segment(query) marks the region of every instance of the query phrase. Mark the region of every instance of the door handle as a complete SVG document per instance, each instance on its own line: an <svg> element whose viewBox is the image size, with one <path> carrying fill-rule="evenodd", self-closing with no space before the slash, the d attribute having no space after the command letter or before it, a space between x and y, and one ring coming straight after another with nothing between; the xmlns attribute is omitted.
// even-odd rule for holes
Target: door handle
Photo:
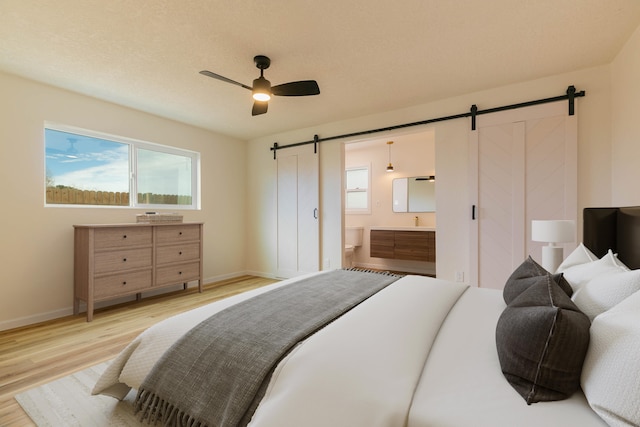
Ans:
<svg viewBox="0 0 640 427"><path fill-rule="evenodd" d="M318 208L314 208L313 214L314 218L314 219L318 219Z"/></svg>
<svg viewBox="0 0 640 427"><path fill-rule="evenodd" d="M476 220L476 205L474 205L476 204L472 205L472 220Z"/></svg>

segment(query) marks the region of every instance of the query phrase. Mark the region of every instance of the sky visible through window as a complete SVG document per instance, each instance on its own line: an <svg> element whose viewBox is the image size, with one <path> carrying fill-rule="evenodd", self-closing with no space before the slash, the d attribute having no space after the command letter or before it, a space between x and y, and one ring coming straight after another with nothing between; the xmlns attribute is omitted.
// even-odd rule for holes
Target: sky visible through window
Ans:
<svg viewBox="0 0 640 427"><path fill-rule="evenodd" d="M45 129L45 138L46 170L48 186L67 186L82 190L117 192L129 192L129 144L122 143L81 135L49 129Z"/></svg>
<svg viewBox="0 0 640 427"><path fill-rule="evenodd" d="M199 153L157 144L120 137L105 135L90 131L66 129L63 124L44 128L45 136L46 204L77 204L129 206L148 205L177 205L195 207L197 203L197 182L199 171Z"/></svg>
<svg viewBox="0 0 640 427"><path fill-rule="evenodd" d="M138 193L147 193L174 194L182 196L191 196L191 159L187 157L173 154L142 149L137 149L137 177Z"/></svg>

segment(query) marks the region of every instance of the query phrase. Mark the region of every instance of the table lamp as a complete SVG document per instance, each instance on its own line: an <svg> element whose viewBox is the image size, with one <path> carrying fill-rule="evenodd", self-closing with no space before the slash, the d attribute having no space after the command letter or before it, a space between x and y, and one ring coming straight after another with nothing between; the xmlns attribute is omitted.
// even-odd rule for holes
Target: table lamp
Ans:
<svg viewBox="0 0 640 427"><path fill-rule="evenodd" d="M533 220L531 230L531 240L539 242L548 242L548 245L542 247L542 267L552 273L556 271L563 259L563 246L556 246L557 243L573 242L575 239L575 221L571 220Z"/></svg>

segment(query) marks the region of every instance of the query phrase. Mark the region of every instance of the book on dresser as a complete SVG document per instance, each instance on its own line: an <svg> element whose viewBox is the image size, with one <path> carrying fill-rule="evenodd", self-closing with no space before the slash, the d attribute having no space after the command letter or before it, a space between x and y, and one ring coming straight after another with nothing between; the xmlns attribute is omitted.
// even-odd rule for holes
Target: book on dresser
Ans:
<svg viewBox="0 0 640 427"><path fill-rule="evenodd" d="M92 321L95 302L133 295L140 299L143 292L182 284L186 290L188 282L198 281L198 290L202 293L203 264L202 260L203 236L203 223L168 223L88 224L74 226L74 314L80 313L80 302L85 301L87 321Z"/></svg>

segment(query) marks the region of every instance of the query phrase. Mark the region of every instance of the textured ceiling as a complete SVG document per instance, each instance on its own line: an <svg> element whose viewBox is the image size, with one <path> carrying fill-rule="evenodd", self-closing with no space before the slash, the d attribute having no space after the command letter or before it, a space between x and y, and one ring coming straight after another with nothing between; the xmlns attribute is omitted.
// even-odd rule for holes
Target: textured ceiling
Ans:
<svg viewBox="0 0 640 427"><path fill-rule="evenodd" d="M0 0L0 70L244 139L416 105L461 94L609 63L640 23L640 0L351 0L241 0ZM256 54L268 55L273 62L264 75L274 85L295 80L316 79L322 94L304 98L274 97L266 115L252 117L250 91L198 74L204 68L248 85L260 74L252 62Z"/></svg>

